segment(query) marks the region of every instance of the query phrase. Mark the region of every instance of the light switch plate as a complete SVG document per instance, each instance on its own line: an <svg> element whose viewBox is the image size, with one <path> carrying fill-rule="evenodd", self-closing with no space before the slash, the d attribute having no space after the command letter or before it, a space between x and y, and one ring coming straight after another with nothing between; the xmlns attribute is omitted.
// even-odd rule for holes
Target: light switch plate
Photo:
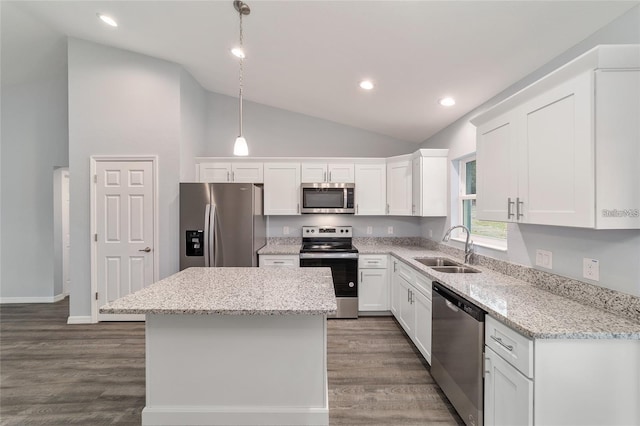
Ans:
<svg viewBox="0 0 640 426"><path fill-rule="evenodd" d="M538 249L536 251L536 265L548 269L552 269L553 263L553 261L552 252L550 251Z"/></svg>
<svg viewBox="0 0 640 426"><path fill-rule="evenodd" d="M599 261L595 259L583 258L583 277L595 281L599 281Z"/></svg>

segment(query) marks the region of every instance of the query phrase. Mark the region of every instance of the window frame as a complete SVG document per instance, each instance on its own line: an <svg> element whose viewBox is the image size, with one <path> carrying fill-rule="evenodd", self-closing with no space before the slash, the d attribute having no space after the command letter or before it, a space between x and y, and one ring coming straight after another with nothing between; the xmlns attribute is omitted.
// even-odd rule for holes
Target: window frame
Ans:
<svg viewBox="0 0 640 426"><path fill-rule="evenodd" d="M477 204L477 194L466 194L467 163L476 161L476 153L457 160L459 182L458 180L457 215L457 224L464 225L464 202L468 200L475 200ZM471 231L471 239L475 245L492 249L506 252L508 248L507 239L501 239L488 237L476 234ZM464 243L466 240L466 234L461 229L457 229L452 235L453 240ZM476 182L476 193L477 191L477 180ZM476 172L477 170L477 161L476 163Z"/></svg>

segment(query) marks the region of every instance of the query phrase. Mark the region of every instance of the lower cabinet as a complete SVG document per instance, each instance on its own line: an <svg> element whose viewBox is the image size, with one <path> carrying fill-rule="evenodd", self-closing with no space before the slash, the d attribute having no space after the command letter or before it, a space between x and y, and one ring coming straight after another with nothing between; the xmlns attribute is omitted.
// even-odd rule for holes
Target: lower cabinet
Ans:
<svg viewBox="0 0 640 426"><path fill-rule="evenodd" d="M515 368L504 360L491 349L486 346L485 357L485 401L484 424L488 426L492 425L501 426L516 426L533 425L533 380L526 377Z"/></svg>
<svg viewBox="0 0 640 426"><path fill-rule="evenodd" d="M392 261L391 308L392 313L429 364L431 363L431 334L432 322L431 281L409 266L392 257Z"/></svg>
<svg viewBox="0 0 640 426"><path fill-rule="evenodd" d="M259 267L271 266L290 267L299 267L299 255L259 255Z"/></svg>
<svg viewBox="0 0 640 426"><path fill-rule="evenodd" d="M388 256L386 255L360 255L358 263L359 269L358 300L358 308L359 312L374 312L389 311L390 308L389 303L390 298L389 289L389 283L387 263Z"/></svg>

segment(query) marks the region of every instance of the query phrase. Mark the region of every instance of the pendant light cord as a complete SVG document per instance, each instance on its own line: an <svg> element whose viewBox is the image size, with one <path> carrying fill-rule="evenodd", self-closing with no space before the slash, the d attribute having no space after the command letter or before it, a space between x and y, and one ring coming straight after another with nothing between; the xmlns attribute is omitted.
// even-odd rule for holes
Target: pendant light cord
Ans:
<svg viewBox="0 0 640 426"><path fill-rule="evenodd" d="M243 58L241 57L239 61L239 136L242 137L243 135L243 127L242 123L243 117ZM243 46L243 40L242 9L240 9L239 14L239 18L240 26L239 30L240 40L240 48L244 53Z"/></svg>

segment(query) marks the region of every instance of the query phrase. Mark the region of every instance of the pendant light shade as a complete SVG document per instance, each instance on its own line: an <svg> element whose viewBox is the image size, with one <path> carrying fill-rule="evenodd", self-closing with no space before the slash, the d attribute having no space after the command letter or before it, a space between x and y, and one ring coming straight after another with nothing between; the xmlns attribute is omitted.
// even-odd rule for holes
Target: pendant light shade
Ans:
<svg viewBox="0 0 640 426"><path fill-rule="evenodd" d="M248 154L248 146L246 141L244 137L242 136L238 136L235 141L233 154L236 156L247 156Z"/></svg>
<svg viewBox="0 0 640 426"><path fill-rule="evenodd" d="M239 32L239 38L240 44L239 48L232 50L232 53L239 58L239 134L234 144L234 150L233 154L236 156L248 156L248 146L243 134L243 62L245 57L243 45L243 33L242 16L250 14L250 9L247 4L238 0L234 0L234 7L239 14L239 21L240 25ZM235 50L240 53L233 52Z"/></svg>

